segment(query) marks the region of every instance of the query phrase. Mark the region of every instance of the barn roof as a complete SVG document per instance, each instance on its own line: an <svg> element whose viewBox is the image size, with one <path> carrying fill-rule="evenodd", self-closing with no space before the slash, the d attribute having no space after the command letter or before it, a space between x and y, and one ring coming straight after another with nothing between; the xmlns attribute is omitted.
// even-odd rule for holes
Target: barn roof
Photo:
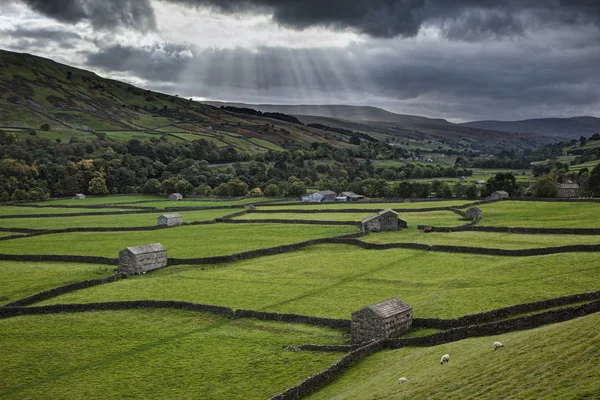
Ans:
<svg viewBox="0 0 600 400"><path fill-rule="evenodd" d="M135 255L141 254L154 253L159 252L166 251L166 248L161 245L160 243L155 243L157 244L151 244L138 246L128 247L127 248L128 251Z"/></svg>
<svg viewBox="0 0 600 400"><path fill-rule="evenodd" d="M579 187L579 185L575 183L561 183L563 184L559 184L558 187L560 189L578 189Z"/></svg>
<svg viewBox="0 0 600 400"><path fill-rule="evenodd" d="M493 194L496 194L504 196L509 196L509 193L508 192L503 190L501 190L493 192Z"/></svg>
<svg viewBox="0 0 600 400"><path fill-rule="evenodd" d="M365 218L362 221L363 223L366 222L373 220L381 216L386 214L391 213L395 214L397 217L398 213L391 209L386 209L381 211L380 211L373 215Z"/></svg>
<svg viewBox="0 0 600 400"><path fill-rule="evenodd" d="M183 196L179 193L172 193L171 195L179 196Z"/></svg>
<svg viewBox="0 0 600 400"><path fill-rule="evenodd" d="M337 195L336 193L330 190L325 190L317 192L319 194L326 196Z"/></svg>
<svg viewBox="0 0 600 400"><path fill-rule="evenodd" d="M390 317L397 314L401 312L407 311L412 309L412 307L397 298L393 298L388 300L365 307L364 309L368 309L372 311L381 318L385 318Z"/></svg>
<svg viewBox="0 0 600 400"><path fill-rule="evenodd" d="M176 213L173 213L169 214L164 214L159 217L164 217L168 219L175 218L182 218L182 216L180 214Z"/></svg>

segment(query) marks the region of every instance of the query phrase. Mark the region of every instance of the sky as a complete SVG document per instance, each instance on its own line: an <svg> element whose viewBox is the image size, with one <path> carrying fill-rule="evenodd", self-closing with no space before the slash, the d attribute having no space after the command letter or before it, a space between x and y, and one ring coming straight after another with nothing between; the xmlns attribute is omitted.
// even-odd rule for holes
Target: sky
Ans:
<svg viewBox="0 0 600 400"><path fill-rule="evenodd" d="M0 48L47 57L59 62L94 71L102 76L125 81L144 88L197 99L252 103L297 104L344 104L377 106L393 112L443 118L457 122L491 119L502 120L589 115L600 117L600 0L0 0Z"/></svg>

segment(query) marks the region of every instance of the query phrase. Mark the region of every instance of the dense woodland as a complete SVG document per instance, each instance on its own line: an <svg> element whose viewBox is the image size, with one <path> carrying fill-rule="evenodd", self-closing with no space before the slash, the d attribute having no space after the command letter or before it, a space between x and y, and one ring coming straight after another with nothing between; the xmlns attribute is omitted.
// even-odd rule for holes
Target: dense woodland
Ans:
<svg viewBox="0 0 600 400"><path fill-rule="evenodd" d="M0 201L19 201L72 196L77 193L96 194L141 193L153 194L179 192L185 195L206 195L229 196L257 195L298 197L306 193L308 187L333 190L337 192L349 190L371 197L425 198L433 194L440 198L485 196L496 190L507 190L512 196L533 195L541 197L556 197L558 183L568 180L580 183L582 194L600 196L600 168L571 172L568 165L558 162L534 165L533 172L539 179L535 187L519 186L511 173L501 173L490 179L484 189L471 184L456 184L451 186L434 178L472 176L472 166L525 168L530 166L529 161L558 147L550 146L528 155L505 150L490 159L457 158L455 166L445 167L441 165L409 163L397 167L375 168L374 159L393 159L411 155L407 150L381 142L362 141L357 149L338 149L322 143L313 143L310 150L272 151L257 154L243 153L231 148L219 148L214 144L203 139L185 143L171 143L164 140L139 141L134 139L126 143L97 140L79 141L74 138L67 144L37 136L34 131L26 140L17 141L16 135L0 131ZM230 163L230 166L211 168L209 164ZM429 178L429 182L409 182L419 178Z"/></svg>

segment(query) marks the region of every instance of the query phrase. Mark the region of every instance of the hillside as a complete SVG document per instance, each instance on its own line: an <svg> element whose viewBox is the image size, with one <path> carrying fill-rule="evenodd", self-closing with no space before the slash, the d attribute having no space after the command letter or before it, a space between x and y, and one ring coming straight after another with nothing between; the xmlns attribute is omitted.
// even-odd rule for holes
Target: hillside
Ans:
<svg viewBox="0 0 600 400"><path fill-rule="evenodd" d="M533 119L517 121L476 121L462 124L462 126L483 129L517 133L531 133L553 138L559 140L563 140L578 139L582 136L589 136L600 132L600 118L585 116L580 116L582 117Z"/></svg>
<svg viewBox="0 0 600 400"><path fill-rule="evenodd" d="M332 105L286 105L207 102L205 103L216 106L230 106L251 108L265 112L280 112L296 116L301 121L306 124L312 124L317 123L345 129L389 135L397 139L409 139L426 142L433 141L439 141L447 147L456 148L470 147L484 151L495 151L499 148L514 149L535 147L556 139L535 134L522 135L511 132L504 132L452 123L444 119L436 119L412 115L396 114L380 108L364 106Z"/></svg>
<svg viewBox="0 0 600 400"><path fill-rule="evenodd" d="M33 130L37 130L38 135L69 142L72 136L121 142L133 139L144 141L160 139L176 142L204 139L214 143L219 147L228 147L252 153L309 146L313 142L327 143L335 147L349 147L348 139L328 132L274 119L233 113L178 97L146 90L121 82L103 78L91 72L64 65L39 57L0 50L0 129L17 133L23 139ZM43 124L48 124L48 131L40 129Z"/></svg>

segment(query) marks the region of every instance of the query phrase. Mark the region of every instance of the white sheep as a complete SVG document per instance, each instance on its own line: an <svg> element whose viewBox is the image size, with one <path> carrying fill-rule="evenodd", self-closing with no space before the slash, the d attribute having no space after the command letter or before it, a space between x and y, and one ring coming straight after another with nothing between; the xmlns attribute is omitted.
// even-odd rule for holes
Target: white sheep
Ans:
<svg viewBox="0 0 600 400"><path fill-rule="evenodd" d="M399 385L400 384L407 382L407 378L403 377L401 377L398 381Z"/></svg>
<svg viewBox="0 0 600 400"><path fill-rule="evenodd" d="M440 364L448 363L450 358L449 354L444 354L446 355L443 355L441 359Z"/></svg>
<svg viewBox="0 0 600 400"><path fill-rule="evenodd" d="M494 350L496 350L501 347L505 347L504 346L501 342L497 341L493 343Z"/></svg>

